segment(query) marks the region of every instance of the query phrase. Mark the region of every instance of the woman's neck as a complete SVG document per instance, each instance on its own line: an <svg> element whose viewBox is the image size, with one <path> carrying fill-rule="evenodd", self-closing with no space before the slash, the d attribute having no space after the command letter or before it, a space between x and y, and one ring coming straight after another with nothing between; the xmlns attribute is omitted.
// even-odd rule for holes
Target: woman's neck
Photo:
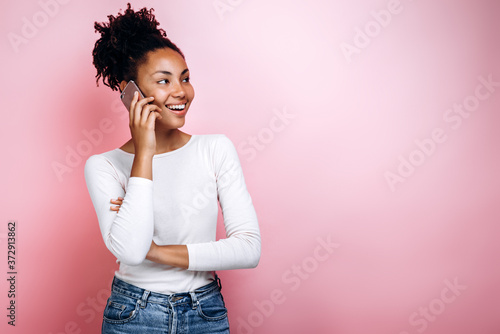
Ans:
<svg viewBox="0 0 500 334"><path fill-rule="evenodd" d="M156 131L156 150L155 154L159 154L173 151L185 145L190 139L192 136L177 129L164 132ZM131 139L120 147L123 151L134 154L135 152L135 148L132 139Z"/></svg>

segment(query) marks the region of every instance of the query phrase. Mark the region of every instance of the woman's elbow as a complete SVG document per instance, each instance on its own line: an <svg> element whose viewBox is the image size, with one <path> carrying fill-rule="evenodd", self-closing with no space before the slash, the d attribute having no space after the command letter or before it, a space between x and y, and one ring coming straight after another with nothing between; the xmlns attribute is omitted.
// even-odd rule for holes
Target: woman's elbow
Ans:
<svg viewBox="0 0 500 334"><path fill-rule="evenodd" d="M108 248L112 254L116 257L119 262L131 266L135 266L141 264L146 258L147 252L148 254L149 249L141 249L137 247L132 247L128 245L124 247L116 247L116 245L108 244Z"/></svg>
<svg viewBox="0 0 500 334"><path fill-rule="evenodd" d="M249 264L249 269L252 269L257 267L260 261L260 252L258 255L254 256L251 260Z"/></svg>
<svg viewBox="0 0 500 334"><path fill-rule="evenodd" d="M256 268L258 265L260 261L261 255L261 245L260 240L257 240L259 241L254 243L252 248L251 249L251 253L249 257L248 266L249 269Z"/></svg>
<svg viewBox="0 0 500 334"><path fill-rule="evenodd" d="M116 256L118 261L121 263L131 266L135 266L141 264L146 258L146 254L145 254L129 253L131 254L126 254L114 255Z"/></svg>

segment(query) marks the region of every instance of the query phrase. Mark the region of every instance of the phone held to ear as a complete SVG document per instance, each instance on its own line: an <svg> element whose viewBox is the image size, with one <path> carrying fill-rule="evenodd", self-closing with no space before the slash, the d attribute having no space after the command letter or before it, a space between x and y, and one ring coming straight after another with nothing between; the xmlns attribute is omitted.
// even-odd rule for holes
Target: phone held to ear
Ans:
<svg viewBox="0 0 500 334"><path fill-rule="evenodd" d="M120 96L121 99L128 111L130 110L130 106L133 98L136 91L139 93L139 99L144 98L144 96L137 85L136 84L133 80L130 80L122 92Z"/></svg>

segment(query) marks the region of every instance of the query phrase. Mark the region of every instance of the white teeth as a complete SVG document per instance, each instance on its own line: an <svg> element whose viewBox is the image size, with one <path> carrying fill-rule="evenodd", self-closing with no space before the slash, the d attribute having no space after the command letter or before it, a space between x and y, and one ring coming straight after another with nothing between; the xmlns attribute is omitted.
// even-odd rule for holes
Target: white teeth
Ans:
<svg viewBox="0 0 500 334"><path fill-rule="evenodd" d="M185 104L180 104L182 105L171 105L166 107L170 109L173 110L183 110L185 108Z"/></svg>

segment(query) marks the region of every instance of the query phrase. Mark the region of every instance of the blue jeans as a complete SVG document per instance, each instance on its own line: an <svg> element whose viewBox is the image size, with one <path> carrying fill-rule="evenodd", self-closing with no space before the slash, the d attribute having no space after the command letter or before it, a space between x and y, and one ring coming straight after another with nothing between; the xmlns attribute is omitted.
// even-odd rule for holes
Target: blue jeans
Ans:
<svg viewBox="0 0 500 334"><path fill-rule="evenodd" d="M178 334L193 333L229 333L229 325L226 308L222 297L220 280L216 274L216 279L211 283L193 291L168 295L149 291L130 284L114 277L111 293L103 313L102 334L155 333L174 333Z"/></svg>

